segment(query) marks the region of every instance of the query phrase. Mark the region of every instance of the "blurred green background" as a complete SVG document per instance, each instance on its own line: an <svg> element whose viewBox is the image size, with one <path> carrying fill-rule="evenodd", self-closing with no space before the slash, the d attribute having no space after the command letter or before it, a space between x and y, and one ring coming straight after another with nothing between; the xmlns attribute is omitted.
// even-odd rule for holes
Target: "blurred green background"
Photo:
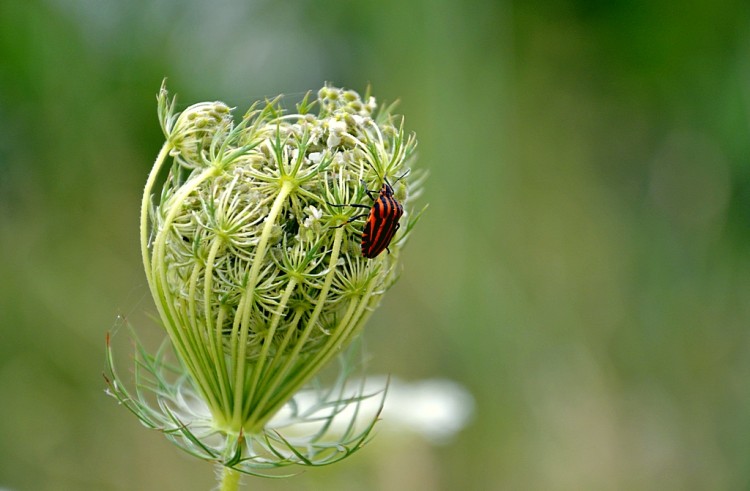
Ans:
<svg viewBox="0 0 750 491"><path fill-rule="evenodd" d="M12 490L200 490L214 486L214 469L183 454L103 394L104 336L122 314L145 333L157 329L139 258L137 233L140 192L163 138L156 119L156 93L164 76L181 104L220 99L243 110L254 100L282 92L296 95L328 81L362 91L370 82L380 100L402 99L400 110L420 139L420 164L431 172L424 200L431 204L405 254L403 276L370 323L367 338L374 373L390 373L408 381L439 377L461 382L477 400L473 422L448 445L434 446L414 435L382 434L350 460L283 481L251 480L246 489L447 490L689 490L750 489L750 5L742 1L481 1L222 1L0 0L0 487Z"/></svg>

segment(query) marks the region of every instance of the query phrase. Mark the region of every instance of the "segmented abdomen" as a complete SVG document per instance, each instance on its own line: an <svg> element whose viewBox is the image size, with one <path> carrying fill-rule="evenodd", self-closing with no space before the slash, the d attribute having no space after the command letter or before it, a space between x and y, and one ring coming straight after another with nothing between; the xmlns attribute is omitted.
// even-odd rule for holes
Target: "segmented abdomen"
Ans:
<svg viewBox="0 0 750 491"><path fill-rule="evenodd" d="M373 205L370 211L363 230L361 247L363 256L367 258L374 258L387 248L399 227L399 220L403 213L403 209L401 205L394 197L385 195L385 193L381 193Z"/></svg>

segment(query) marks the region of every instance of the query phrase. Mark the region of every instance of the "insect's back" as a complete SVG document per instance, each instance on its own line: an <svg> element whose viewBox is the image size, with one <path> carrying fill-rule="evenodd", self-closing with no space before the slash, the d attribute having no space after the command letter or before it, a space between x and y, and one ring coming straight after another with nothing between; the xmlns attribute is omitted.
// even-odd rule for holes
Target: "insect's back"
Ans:
<svg viewBox="0 0 750 491"><path fill-rule="evenodd" d="M404 212L402 206L393 196L393 189L385 182L369 213L362 235L362 241L361 245L363 258L374 258L387 248L399 227L399 221Z"/></svg>

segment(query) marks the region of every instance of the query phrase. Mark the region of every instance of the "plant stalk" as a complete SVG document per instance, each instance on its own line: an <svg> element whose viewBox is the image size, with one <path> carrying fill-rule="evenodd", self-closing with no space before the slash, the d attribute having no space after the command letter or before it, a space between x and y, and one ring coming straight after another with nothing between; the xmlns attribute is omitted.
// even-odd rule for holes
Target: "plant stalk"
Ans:
<svg viewBox="0 0 750 491"><path fill-rule="evenodd" d="M221 477L221 481L219 491L237 491L240 489L241 473L229 467L224 466L222 470Z"/></svg>

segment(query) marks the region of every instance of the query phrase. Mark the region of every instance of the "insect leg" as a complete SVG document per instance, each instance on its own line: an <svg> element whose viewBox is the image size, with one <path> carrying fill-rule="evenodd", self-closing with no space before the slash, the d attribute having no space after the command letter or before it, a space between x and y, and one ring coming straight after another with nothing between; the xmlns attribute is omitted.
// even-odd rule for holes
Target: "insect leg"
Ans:
<svg viewBox="0 0 750 491"><path fill-rule="evenodd" d="M379 192L375 190L371 190L367 188L367 183L362 179L360 179L361 183L362 184L367 195L374 201L376 200L376 194Z"/></svg>
<svg viewBox="0 0 750 491"><path fill-rule="evenodd" d="M352 207L366 209L368 210L372 207L360 204L335 204L326 202L329 206L336 207Z"/></svg>
<svg viewBox="0 0 750 491"><path fill-rule="evenodd" d="M340 225L333 227L334 229L339 228L358 219L369 215L369 212L368 213L360 214L350 218L350 219L346 221ZM366 208L369 210L369 207L364 207Z"/></svg>

